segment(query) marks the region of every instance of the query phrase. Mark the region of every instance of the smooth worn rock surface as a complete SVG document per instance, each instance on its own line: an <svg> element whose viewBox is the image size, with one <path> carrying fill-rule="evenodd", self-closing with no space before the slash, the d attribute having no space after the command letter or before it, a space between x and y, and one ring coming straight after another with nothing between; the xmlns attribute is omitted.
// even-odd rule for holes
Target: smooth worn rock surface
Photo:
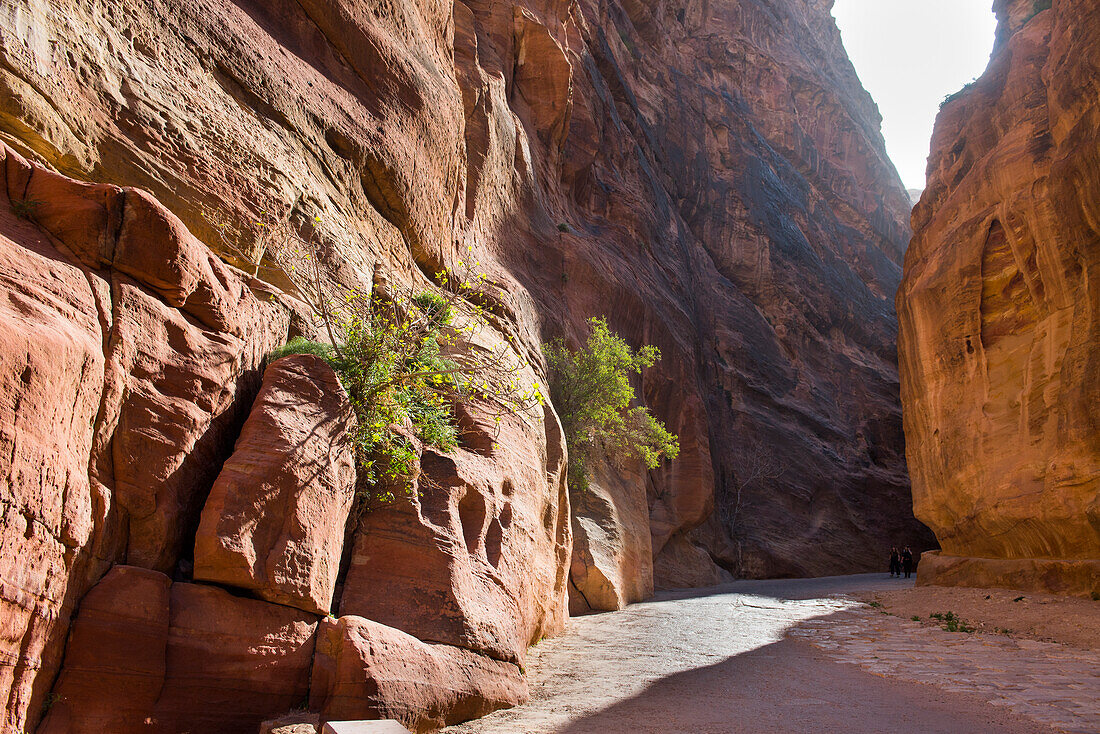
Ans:
<svg viewBox="0 0 1100 734"><path fill-rule="evenodd" d="M733 577L729 572L713 563L707 563L709 556L706 549L695 543L684 534L676 534L670 538L661 554L656 560L653 573L661 580L656 587L660 589L695 587L709 587L732 581Z"/></svg>
<svg viewBox="0 0 1100 734"><path fill-rule="evenodd" d="M573 536L573 554L570 566L569 610L571 614L618 610L628 604L649 598L653 592L653 559L647 497L644 491L645 483L640 466L622 467L604 466L597 467L586 490L571 493Z"/></svg>
<svg viewBox="0 0 1100 734"><path fill-rule="evenodd" d="M397 630L363 618L346 616L336 620L324 619L319 627L310 706L327 720L394 719L415 732L430 732L443 726L476 718L501 708L510 707L527 700L527 683L520 669L514 664L496 661L470 651L448 645L428 644Z"/></svg>
<svg viewBox="0 0 1100 734"><path fill-rule="evenodd" d="M165 686L158 700L155 717L172 725L214 732L236 732L253 729L272 714L301 705L308 697L317 618L300 610L256 600L233 597L224 590L195 584L177 583L172 586L172 610Z"/></svg>
<svg viewBox="0 0 1100 734"><path fill-rule="evenodd" d="M905 278L898 295L906 441L917 515L935 531L944 553L921 565L921 582L973 585L990 584L1085 594L1095 590L1100 550L1100 437L1094 406L1100 401L1100 319L1096 283L1100 273L1100 3L1094 0L1067 0L1035 15L1031 3L1000 3L999 48L983 76L943 106L934 134L928 187L913 214L914 238L906 257Z"/></svg>
<svg viewBox="0 0 1100 734"><path fill-rule="evenodd" d="M263 599L323 615L331 611L349 515L355 498L356 467L349 434L354 420L350 403L334 371L321 359L311 355L292 355L269 364L250 415L205 504L196 538L194 579L253 590Z"/></svg>
<svg viewBox="0 0 1100 734"><path fill-rule="evenodd" d="M985 588L1006 588L1058 594L1071 594L1092 598L1100 594L1100 560L1062 559L1006 559L976 558L944 555L938 552L927 552L921 556L917 582L922 585L960 586Z"/></svg>
<svg viewBox="0 0 1100 734"><path fill-rule="evenodd" d="M220 588L172 582L162 573L118 565L85 597L66 650L65 664L40 731L61 734L102 732L193 731L236 733L256 730L263 720L303 702L308 697L316 618L298 610L254 600L236 598Z"/></svg>
<svg viewBox="0 0 1100 734"><path fill-rule="evenodd" d="M68 642L64 669L53 689L48 712L38 731L45 733L90 732L127 732L145 730L141 724L154 709L165 681L170 623L170 578L159 572L129 566L115 566L83 599Z"/></svg>

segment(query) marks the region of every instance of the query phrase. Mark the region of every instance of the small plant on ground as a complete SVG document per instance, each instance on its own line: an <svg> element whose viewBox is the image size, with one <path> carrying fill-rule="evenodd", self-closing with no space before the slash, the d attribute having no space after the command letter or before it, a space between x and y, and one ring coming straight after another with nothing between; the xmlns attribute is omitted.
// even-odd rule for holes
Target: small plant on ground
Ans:
<svg viewBox="0 0 1100 734"><path fill-rule="evenodd" d="M40 202L32 200L25 199L23 200L11 200L11 210L16 217L23 220L32 220L35 218Z"/></svg>
<svg viewBox="0 0 1100 734"><path fill-rule="evenodd" d="M958 632L971 633L975 631L975 627L968 624L959 618L954 612L949 611L945 613L932 613L929 617L936 620L941 623L941 628L949 632Z"/></svg>
<svg viewBox="0 0 1100 734"><path fill-rule="evenodd" d="M1100 591L1092 591L1091 594L1091 599L1094 601L1100 601Z"/></svg>
<svg viewBox="0 0 1100 734"><path fill-rule="evenodd" d="M877 601L872 601L868 603L870 607L875 608L883 608L883 604Z"/></svg>
<svg viewBox="0 0 1100 734"><path fill-rule="evenodd" d="M636 396L629 377L653 365L660 357L659 349L651 345L644 346L636 352L600 318L589 319L590 331L586 341L578 350L570 349L560 338L545 346L551 398L561 420L569 451L569 484L572 489L583 492L588 486L591 463L599 454L617 463L640 458L648 468L656 468L663 459L675 459L679 452L678 437L673 434L643 406L630 407Z"/></svg>
<svg viewBox="0 0 1100 734"><path fill-rule="evenodd" d="M920 616L916 615L913 615L911 618L912 621L920 622L921 620Z"/></svg>
<svg viewBox="0 0 1100 734"><path fill-rule="evenodd" d="M558 230L563 233L567 233L571 230L568 224L563 222L557 225Z"/></svg>

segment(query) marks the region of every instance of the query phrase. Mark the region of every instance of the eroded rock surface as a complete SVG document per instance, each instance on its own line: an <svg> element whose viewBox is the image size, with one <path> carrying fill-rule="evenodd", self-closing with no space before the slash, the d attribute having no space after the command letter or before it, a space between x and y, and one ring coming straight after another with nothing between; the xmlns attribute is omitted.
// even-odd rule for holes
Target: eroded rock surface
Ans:
<svg viewBox="0 0 1100 734"><path fill-rule="evenodd" d="M247 731L308 701L318 618L329 612L338 583L357 477L347 435L354 418L336 374L321 359L307 355L289 356L269 365L257 394L257 376L266 353L286 340L296 306L285 296L219 261L145 191L77 182L35 166L3 147L7 190L20 192L0 209L0 275L5 281L3 357L15 378L3 440L9 444L3 531L5 732L41 730L46 732ZM530 641L558 631L564 623L567 563L571 546L561 433L551 409L509 418L495 432L468 407L459 409L464 448L444 458L470 486L432 464L419 477L424 486L457 489L454 524L446 529L470 559L464 572L450 567L448 555L431 556L420 569L460 603L448 614L398 615L388 620L434 640L433 619L456 632L454 645L481 643L484 653L435 644L423 683L445 692L406 701L403 685L405 644L370 657L371 679L383 687L369 698L375 708L403 709L410 721L452 722L517 701L525 689L518 665ZM460 696L446 681L458 671L474 682ZM367 673L365 661L358 672L347 662L340 679L349 686ZM381 563L385 568L409 555L407 543ZM507 683L480 686L499 670L508 671ZM374 622L376 636L408 636ZM391 594L400 600L421 586L412 582ZM69 618L78 599L81 607L70 632Z"/></svg>
<svg viewBox="0 0 1100 734"><path fill-rule="evenodd" d="M627 604L647 599L653 594L653 560L648 505L641 465L627 467L595 466L588 490L572 493L571 500L573 511L573 554L570 569L570 614L577 614L621 609Z"/></svg>
<svg viewBox="0 0 1100 734"><path fill-rule="evenodd" d="M285 339L290 313L267 291L255 296L244 277L219 261L144 191L78 182L33 165L4 146L4 196L0 211L0 277L3 281L3 359L7 416L2 420L3 552L0 568L0 686L6 698L5 727L12 732L32 728L58 668L73 606L114 562L124 562L170 573L190 552L189 544L203 501L257 385L258 367L264 353Z"/></svg>
<svg viewBox="0 0 1100 734"><path fill-rule="evenodd" d="M7 2L1 78L13 101L0 116L6 136L67 172L149 188L203 239L235 263L249 267L272 245L252 223L282 216L320 242L327 277L369 285L377 263L398 277L416 279L467 257L467 246L490 279L484 293L532 355L544 336L582 337L586 317L603 314L632 342L659 345L665 357L640 385L647 404L682 438L681 458L647 477L654 555L677 533L686 534L711 562L746 575L831 573L876 567L890 542L932 543L905 512L909 493L902 454L891 297L899 280L910 203L884 153L877 113L845 56L826 3L729 1L680 8L625 2L406 2L386 4L204 1L168 8L143 0L118 13L91 4L60 11L48 4ZM751 482L745 467L759 445L787 470L765 482ZM722 516L722 532L691 533L741 494L746 512ZM258 272L277 281L282 277L264 258Z"/></svg>
<svg viewBox="0 0 1100 734"><path fill-rule="evenodd" d="M233 733L255 730L261 720L296 706L308 697L317 617L295 609L256 600L236 598L220 588L171 581L158 572L118 565L87 595L75 622L62 673L49 712L39 731L69 734L100 732L197 731Z"/></svg>
<svg viewBox="0 0 1100 734"><path fill-rule="evenodd" d="M543 421L515 415L503 417L496 436L466 437L466 445L446 455L427 448L421 455L412 487L399 493L395 504L364 514L356 530L351 558L339 607L339 614L364 617L402 630L420 639L466 648L498 660L521 664L529 645L562 629L566 615L566 577L571 548L564 460L557 420L546 406Z"/></svg>
<svg viewBox="0 0 1100 734"><path fill-rule="evenodd" d="M916 513L936 532L944 553L921 564L920 582L1006 586L1078 593L1096 592L1100 571L1100 430L1094 409L1100 396L1100 298L1095 284L1100 271L1100 5L1093 0L1067 0L1036 14L1032 3L999 2L998 48L984 76L944 105L934 134L928 187L913 214L915 236L906 257L905 278L898 296L905 431Z"/></svg>

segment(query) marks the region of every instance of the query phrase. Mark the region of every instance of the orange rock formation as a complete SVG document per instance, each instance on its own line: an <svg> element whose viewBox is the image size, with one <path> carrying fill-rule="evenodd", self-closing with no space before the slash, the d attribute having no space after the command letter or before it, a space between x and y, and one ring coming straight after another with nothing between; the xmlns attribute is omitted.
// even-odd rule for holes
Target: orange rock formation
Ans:
<svg viewBox="0 0 1100 734"><path fill-rule="evenodd" d="M916 514L935 531L943 554L926 554L919 571L920 583L995 586L1077 593L1100 591L1100 436L1095 407L1100 397L1100 301L1095 283L1100 274L1100 4L1093 0L1064 0L1037 15L1031 2L999 2L998 47L984 76L946 103L935 126L928 187L913 214L914 238L906 257L905 278L897 298L905 430Z"/></svg>

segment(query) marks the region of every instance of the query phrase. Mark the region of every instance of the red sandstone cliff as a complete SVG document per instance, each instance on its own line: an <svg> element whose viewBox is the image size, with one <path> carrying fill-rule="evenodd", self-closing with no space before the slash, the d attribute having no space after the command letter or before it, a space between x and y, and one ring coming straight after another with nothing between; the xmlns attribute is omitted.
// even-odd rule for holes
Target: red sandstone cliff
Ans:
<svg viewBox="0 0 1100 734"><path fill-rule="evenodd" d="M916 514L936 532L944 554L925 558L919 576L922 583L1000 586L1085 594L1100 591L1100 436L1095 407L1100 397L1100 295L1095 284L1100 272L1100 4L1094 0L1055 0L1051 9L1036 13L1033 2L998 2L998 44L986 74L943 106L933 140L927 189L913 214L914 237L906 257L904 282L897 296L905 430Z"/></svg>
<svg viewBox="0 0 1100 734"><path fill-rule="evenodd" d="M902 447L891 300L906 239L908 199L884 153L877 112L848 64L824 0L691 2L446 1L132 0L114 5L0 1L0 136L24 156L7 152L3 218L4 415L0 689L7 695L5 731L29 731L48 708L43 731L126 731L148 717L162 726L236 732L301 703L332 716L395 715L422 729L517 702L526 694L519 668L530 642L561 629L568 601L577 611L621 606L660 585L708 585L729 572L758 575L831 573L875 568L890 542L930 543L911 516ZM655 472L603 470L570 519L561 431L551 409L537 421L507 422L498 443L419 458L423 495L347 525L347 475L317 440L338 445L342 408L309 392L332 378L302 364L258 369L263 353L303 327L293 301L262 281L287 285L268 260L262 227L298 200L291 227L318 238L328 278L369 286L376 271L419 284L472 249L490 281L477 298L497 315L495 339L512 338L538 371L543 338L580 335L586 317L602 314L632 342L659 345L665 358L641 380L645 401L681 437L681 459ZM424 686L401 686L392 665L398 658L423 671ZM99 186L81 184L26 164L24 157ZM271 656L261 675L247 665L257 655ZM296 399L317 409L286 412Z"/></svg>

